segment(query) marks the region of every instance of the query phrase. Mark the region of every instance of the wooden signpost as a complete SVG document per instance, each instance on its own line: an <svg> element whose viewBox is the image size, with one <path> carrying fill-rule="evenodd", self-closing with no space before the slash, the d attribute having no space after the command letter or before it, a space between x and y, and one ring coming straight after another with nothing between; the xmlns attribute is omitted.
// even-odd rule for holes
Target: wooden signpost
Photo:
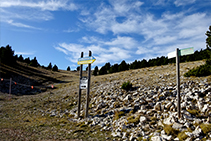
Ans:
<svg viewBox="0 0 211 141"><path fill-rule="evenodd" d="M78 118L80 117L80 113L81 101L81 91L82 89L86 89L87 90L86 105L86 110L85 117L88 117L89 101L90 86L91 74L91 65L96 59L92 56L92 52L90 50L89 52L89 57L83 57L83 52L81 52L81 58L79 58L77 64L80 65L80 75L79 90L78 105ZM88 64L88 77L83 77L82 74L83 68L83 64Z"/></svg>
<svg viewBox="0 0 211 141"><path fill-rule="evenodd" d="M168 53L168 59L176 57L176 73L177 89L177 106L178 118L181 118L181 113L180 98L180 69L179 71L180 67L179 65L180 61L180 57L178 56L189 55L194 53L194 49L192 46L191 48L187 48L179 50L177 47L176 51Z"/></svg>

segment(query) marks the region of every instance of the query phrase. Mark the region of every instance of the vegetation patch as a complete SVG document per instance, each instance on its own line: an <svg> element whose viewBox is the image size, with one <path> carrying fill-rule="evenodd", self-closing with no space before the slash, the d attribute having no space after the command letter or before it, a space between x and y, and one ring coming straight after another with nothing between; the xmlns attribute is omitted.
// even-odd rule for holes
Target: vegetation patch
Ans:
<svg viewBox="0 0 211 141"><path fill-rule="evenodd" d="M187 77L194 76L198 77L211 75L211 60L207 60L206 63L206 64L200 66L192 69L185 73L184 76Z"/></svg>
<svg viewBox="0 0 211 141"><path fill-rule="evenodd" d="M131 84L128 80L127 82L124 82L121 87L121 89L123 89L127 91L131 89L132 87L132 82Z"/></svg>
<svg viewBox="0 0 211 141"><path fill-rule="evenodd" d="M201 117L201 115L199 111L195 109L188 109L187 111L191 114L199 118Z"/></svg>
<svg viewBox="0 0 211 141"><path fill-rule="evenodd" d="M174 137L176 137L179 131L171 127L173 126L169 125L165 125L164 123L164 128L163 128L165 132L168 136L171 135Z"/></svg>
<svg viewBox="0 0 211 141"><path fill-rule="evenodd" d="M208 124L202 123L200 126L204 134L207 134L211 132L211 124Z"/></svg>
<svg viewBox="0 0 211 141"><path fill-rule="evenodd" d="M138 124L140 120L140 115L136 116L135 118L135 116L131 116L126 119L128 120L127 124L134 123L134 124Z"/></svg>
<svg viewBox="0 0 211 141"><path fill-rule="evenodd" d="M122 111L116 111L114 115L114 120L117 120L123 116L125 116L125 113Z"/></svg>
<svg viewBox="0 0 211 141"><path fill-rule="evenodd" d="M178 140L184 140L189 137L184 133L188 131L187 130L183 130L185 131L180 132L177 137L180 139Z"/></svg>

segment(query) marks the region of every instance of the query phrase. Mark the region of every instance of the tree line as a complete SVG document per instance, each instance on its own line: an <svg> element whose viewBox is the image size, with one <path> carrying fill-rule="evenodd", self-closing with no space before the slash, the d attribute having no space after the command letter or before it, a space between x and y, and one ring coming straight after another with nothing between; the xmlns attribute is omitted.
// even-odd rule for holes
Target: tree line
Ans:
<svg viewBox="0 0 211 141"><path fill-rule="evenodd" d="M24 59L22 55L17 56L19 55L15 54L17 55L14 55L14 51L13 51L11 46L9 45L5 46L7 47L2 46L0 49L0 63L7 64L5 65L13 66L17 64L17 61L23 62L28 64L30 66L36 67L40 67L51 70L56 71L58 71L58 69L57 65L54 65L53 68L50 62L46 68L44 65L42 66L39 64L35 56L33 59L28 58L30 57L25 58Z"/></svg>

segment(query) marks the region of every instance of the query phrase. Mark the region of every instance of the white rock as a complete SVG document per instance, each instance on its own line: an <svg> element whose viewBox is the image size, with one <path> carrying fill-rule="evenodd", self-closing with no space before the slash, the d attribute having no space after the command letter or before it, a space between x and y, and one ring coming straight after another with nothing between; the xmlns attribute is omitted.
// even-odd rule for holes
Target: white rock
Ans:
<svg viewBox="0 0 211 141"><path fill-rule="evenodd" d="M153 141L163 141L161 137L159 136L155 136L150 139Z"/></svg>
<svg viewBox="0 0 211 141"><path fill-rule="evenodd" d="M194 136L195 137L199 137L200 135L201 133L202 135L202 131L200 127L198 125L196 128L192 133Z"/></svg>
<svg viewBox="0 0 211 141"><path fill-rule="evenodd" d="M206 111L210 111L210 109L209 104L205 104L201 111L203 113L208 112Z"/></svg>
<svg viewBox="0 0 211 141"><path fill-rule="evenodd" d="M127 139L126 134L128 133L124 132L121 134L123 134L122 139Z"/></svg>
<svg viewBox="0 0 211 141"><path fill-rule="evenodd" d="M146 117L142 116L140 116L140 123L142 124L148 119Z"/></svg>
<svg viewBox="0 0 211 141"><path fill-rule="evenodd" d="M177 129L177 130L182 128L183 126L183 125L176 122L174 122L174 125L173 123L172 128Z"/></svg>
<svg viewBox="0 0 211 141"><path fill-rule="evenodd" d="M154 110L161 111L161 102L157 102L155 106L154 105Z"/></svg>
<svg viewBox="0 0 211 141"><path fill-rule="evenodd" d="M127 95L123 100L124 101L131 100L131 95Z"/></svg>
<svg viewBox="0 0 211 141"><path fill-rule="evenodd" d="M168 111L170 107L171 107L173 103L171 102L170 102L166 104L165 107Z"/></svg>
<svg viewBox="0 0 211 141"><path fill-rule="evenodd" d="M170 136L165 135L161 135L161 137L167 140L171 140L172 138L171 134Z"/></svg>
<svg viewBox="0 0 211 141"><path fill-rule="evenodd" d="M163 123L166 124L170 125L171 124L175 122L174 118L171 116L167 117L169 118L164 119Z"/></svg>
<svg viewBox="0 0 211 141"><path fill-rule="evenodd" d="M131 141L134 139L134 133L131 133L131 135L129 139Z"/></svg>

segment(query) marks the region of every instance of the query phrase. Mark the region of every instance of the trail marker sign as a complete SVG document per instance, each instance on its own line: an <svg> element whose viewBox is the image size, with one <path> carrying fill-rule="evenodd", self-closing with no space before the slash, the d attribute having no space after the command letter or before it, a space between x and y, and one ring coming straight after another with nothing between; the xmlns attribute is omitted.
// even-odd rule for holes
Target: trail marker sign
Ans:
<svg viewBox="0 0 211 141"><path fill-rule="evenodd" d="M80 80L80 89L87 89L88 84L88 80L87 77L82 77Z"/></svg>
<svg viewBox="0 0 211 141"><path fill-rule="evenodd" d="M179 51L179 56L188 55L195 53L194 52L194 48L192 47L188 48L182 49Z"/></svg>
<svg viewBox="0 0 211 141"><path fill-rule="evenodd" d="M194 53L194 48L192 47L188 48L187 48L179 50L178 54L179 53L178 55L180 56L189 55ZM168 53L168 59L176 57L176 51Z"/></svg>
<svg viewBox="0 0 211 141"><path fill-rule="evenodd" d="M92 56L87 57L79 58L77 63L78 65L85 64L92 64L96 59Z"/></svg>

